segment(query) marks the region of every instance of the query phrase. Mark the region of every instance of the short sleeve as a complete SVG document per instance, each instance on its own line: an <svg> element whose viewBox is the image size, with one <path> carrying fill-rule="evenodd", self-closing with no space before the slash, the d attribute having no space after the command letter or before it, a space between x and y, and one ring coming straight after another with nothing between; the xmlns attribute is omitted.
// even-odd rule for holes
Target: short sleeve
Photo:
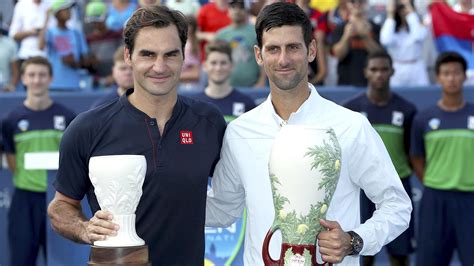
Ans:
<svg viewBox="0 0 474 266"><path fill-rule="evenodd" d="M10 153L14 154L15 153L15 149L13 137L13 128L11 125L11 121L7 118L6 118L2 121L0 126L1 130L1 140L3 143L3 149L6 153Z"/></svg>
<svg viewBox="0 0 474 266"><path fill-rule="evenodd" d="M424 138L423 139L424 132L424 128L423 121L422 117L418 114L414 118L411 131L410 146L410 154L411 156L420 157L424 157L425 155Z"/></svg>
<svg viewBox="0 0 474 266"><path fill-rule="evenodd" d="M60 147L59 166L54 184L57 191L67 196L76 200L81 200L89 189L91 185L88 175L88 162L90 146L92 142L92 132L82 125L84 124L85 117L80 115L68 126L62 138Z"/></svg>

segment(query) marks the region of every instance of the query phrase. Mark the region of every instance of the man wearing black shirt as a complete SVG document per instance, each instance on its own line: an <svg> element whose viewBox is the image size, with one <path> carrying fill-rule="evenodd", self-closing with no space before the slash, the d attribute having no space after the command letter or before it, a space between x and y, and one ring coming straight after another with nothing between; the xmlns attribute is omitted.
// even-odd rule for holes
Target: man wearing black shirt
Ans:
<svg viewBox="0 0 474 266"><path fill-rule="evenodd" d="M187 36L187 24L183 14L163 6L153 6L137 10L128 21L123 33L125 45L124 57L126 63L133 68L134 87L116 100L80 115L67 131L61 144L59 169L55 183L56 194L48 209L53 228L65 237L77 242L89 244L117 234L118 226L112 222L112 213L101 210L94 193L94 189L88 177L88 160L95 156L133 154L144 155L147 162L147 169L143 187L143 193L136 211L136 231L148 246L152 265L201 265L204 260L204 227L207 181L218 159L226 123L217 108L208 104L177 95L177 89L184 58L184 48ZM84 217L79 202L86 194L94 216L89 221Z"/></svg>

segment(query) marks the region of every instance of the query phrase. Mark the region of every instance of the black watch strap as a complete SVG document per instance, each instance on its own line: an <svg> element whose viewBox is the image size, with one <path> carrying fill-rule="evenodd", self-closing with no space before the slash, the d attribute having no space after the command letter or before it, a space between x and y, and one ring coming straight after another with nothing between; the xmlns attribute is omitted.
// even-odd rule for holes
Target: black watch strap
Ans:
<svg viewBox="0 0 474 266"><path fill-rule="evenodd" d="M353 231L348 231L350 232L346 232L351 236L351 253L348 255L358 255L362 249L364 244L363 241L363 240L358 234Z"/></svg>

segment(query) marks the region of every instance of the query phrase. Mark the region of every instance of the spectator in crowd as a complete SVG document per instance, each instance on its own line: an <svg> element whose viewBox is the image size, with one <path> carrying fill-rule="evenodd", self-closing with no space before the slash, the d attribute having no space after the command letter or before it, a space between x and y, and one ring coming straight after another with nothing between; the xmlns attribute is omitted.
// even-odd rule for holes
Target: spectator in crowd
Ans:
<svg viewBox="0 0 474 266"><path fill-rule="evenodd" d="M107 13L106 24L107 28L113 31L122 31L126 22L131 16L133 12L137 9L138 5L129 1L131 0L112 0L108 7Z"/></svg>
<svg viewBox="0 0 474 266"><path fill-rule="evenodd" d="M4 91L8 92L15 91L18 83L19 77L18 57L17 56L18 51L16 42L8 37L7 32L2 30L0 33L0 91Z"/></svg>
<svg viewBox="0 0 474 266"><path fill-rule="evenodd" d="M165 5L172 9L177 10L183 13L184 15L189 16L197 16L198 13L201 7L200 1L196 0L166 0Z"/></svg>
<svg viewBox="0 0 474 266"><path fill-rule="evenodd" d="M109 89L109 93L108 93L93 103L92 108L94 108L106 103L109 103L123 95L128 89L133 88L133 75L132 67L127 64L124 59L124 46L120 46L115 52L113 58L114 62L112 70L112 74L114 83Z"/></svg>
<svg viewBox="0 0 474 266"><path fill-rule="evenodd" d="M236 90L230 82L231 73L234 66L232 54L232 47L226 41L216 40L208 43L206 47L206 59L203 66L208 75L208 85L202 93L193 96L193 98L213 103L221 110L227 123L246 112L254 108L255 104L252 98Z"/></svg>
<svg viewBox="0 0 474 266"><path fill-rule="evenodd" d="M409 160L409 151L411 127L416 110L414 105L397 94L391 91L389 83L390 79L394 72L392 65L392 59L389 54L382 50L369 53L364 72L368 82L368 88L366 92L362 92L346 102L342 106L365 115L382 139L393 163L404 188L411 199L411 194L410 176L412 172ZM414 239L414 216L412 212L409 228L399 236L386 246L392 266L398 266L409 265L409 254L413 252L414 248L412 243ZM377 208L363 192L360 194L361 222L365 222L372 217ZM375 256L363 256L363 266L369 266L374 265L375 260Z"/></svg>
<svg viewBox="0 0 474 266"><path fill-rule="evenodd" d="M327 20L328 26L330 31L332 31L339 25L346 23L349 19L351 12L348 4L351 0L340 0L335 8L331 9L327 12Z"/></svg>
<svg viewBox="0 0 474 266"><path fill-rule="evenodd" d="M14 9L12 20L9 31L9 36L19 43L18 57L20 61L19 64L20 66L22 61L34 56L46 56L44 49L40 49L39 44L39 35L46 17L45 16L49 6L44 0L22 0L17 2Z"/></svg>
<svg viewBox="0 0 474 266"><path fill-rule="evenodd" d="M90 66L89 57L89 49L82 31L67 28L66 22L70 19L70 9L74 3L67 0L55 0L51 6L51 13L56 17L57 23L57 27L48 28L49 15L46 16L43 28L40 32L39 39L39 47L42 51L46 46L48 53L48 57L51 61L55 75L53 77L53 81L50 86L51 89L60 90L74 90L79 89L79 85L81 76L79 69Z"/></svg>
<svg viewBox="0 0 474 266"><path fill-rule="evenodd" d="M138 0L138 3L139 7L145 7L155 5L160 5L161 0Z"/></svg>
<svg viewBox="0 0 474 266"><path fill-rule="evenodd" d="M263 265L262 256L262 248L265 235L271 227L275 213L268 167L269 156L273 141L282 126L289 125L317 126L319 128L333 128L341 150L340 164L335 163L340 170L340 175L335 193L326 214L327 220L315 221L328 230L318 234L319 249L323 261L345 265L355 265L359 263L359 255L374 255L386 244L395 238L408 227L412 208L410 200L403 187L380 137L362 115L348 110L320 96L314 86L308 83L308 62L314 60L316 55L316 46L310 21L306 14L294 4L279 2L267 6L259 13L256 24L257 42L255 57L259 64L263 65L270 82L270 95L263 103L232 121L227 127L221 152L221 159L217 165L212 181L212 189L208 194L206 209L206 226L227 226L241 216L245 206L247 210L247 222L244 259L245 265ZM361 187L379 208L366 223L360 225L359 199ZM275 258L279 250L281 238L277 239L270 247L270 255Z"/></svg>
<svg viewBox="0 0 474 266"><path fill-rule="evenodd" d="M316 60L310 63L309 74L309 83L315 84L322 85L327 72L326 63L325 35L327 31L327 22L326 24L327 16L323 13L310 7L310 0L296 0L295 3L309 16L311 23L313 27L313 33L317 42L317 53Z"/></svg>
<svg viewBox="0 0 474 266"><path fill-rule="evenodd" d="M336 86L338 78L337 70L338 60L336 56L332 53L330 44L333 43L334 35L334 31L337 27L337 26L346 22L349 20L350 12L348 5L349 0L340 0L335 8L330 10L326 12L324 17L323 17L318 25L316 36L322 40L317 41L324 44L324 51L320 52L320 48L318 46L318 55L326 55L326 75L324 80L324 84L331 86Z"/></svg>
<svg viewBox="0 0 474 266"><path fill-rule="evenodd" d="M425 39L427 36L427 30L422 24L413 6L412 0L391 0L386 4L387 16L380 33L380 43L387 49L394 61L393 65L395 72L390 81L391 87L412 86L425 86L429 85L429 79L426 65L422 57L422 50Z"/></svg>
<svg viewBox="0 0 474 266"><path fill-rule="evenodd" d="M86 23L92 26L92 31L86 36L87 42L90 48L92 61L90 65L89 69L94 76L94 83L93 81L94 88L106 88L113 84L113 79L111 73L112 66L114 63L114 53L120 45L122 41L121 31L114 31L110 30L106 27L105 22L107 15L107 7L105 3L99 0L97 1L91 2L86 5L85 20Z"/></svg>
<svg viewBox="0 0 474 266"><path fill-rule="evenodd" d="M411 159L414 170L424 186L424 190L420 205L416 261L418 265L450 265L454 250L456 249L462 265L474 265L474 253L472 247L474 247L474 214L474 166L472 159L474 152L474 104L465 100L463 94L463 84L466 78L467 61L457 52L444 52L438 56L435 66L437 81L441 87L441 98L436 104L418 113L414 119L411 137Z"/></svg>
<svg viewBox="0 0 474 266"><path fill-rule="evenodd" d="M364 66L368 52L381 48L378 42L379 38L380 27L376 24L368 19L366 14L367 0L352 0L347 3L350 13L349 22L338 25L333 34L332 45L332 53L338 58L338 85L348 85L364 87L368 84L363 72Z"/></svg>
<svg viewBox="0 0 474 266"><path fill-rule="evenodd" d="M472 0L457 0L455 4L453 6L453 10L459 13L469 14L474 15L474 4Z"/></svg>
<svg viewBox="0 0 474 266"><path fill-rule="evenodd" d="M266 76L263 69L257 64L253 53L256 42L256 36L254 26L248 22L248 10L247 5L244 0L230 0L228 12L232 22L230 25L219 30L214 38L227 41L232 46L232 56L233 70L229 80L232 87L252 87L261 88L265 87Z"/></svg>
<svg viewBox="0 0 474 266"><path fill-rule="evenodd" d="M21 74L23 84L27 87L26 98L23 104L13 109L5 118L2 124L2 136L8 167L13 175L14 190L8 216L8 237L10 250L10 259L11 265L35 265L40 248L42 248L44 257L46 258L46 212L47 170L31 170L25 168L25 155L30 152L39 155L43 152L49 152L58 151L61 138L64 131L74 117L74 113L51 99L48 92L53 73L51 65L45 57L32 57L22 63ZM49 160L45 156L44 160Z"/></svg>
<svg viewBox="0 0 474 266"><path fill-rule="evenodd" d="M200 40L201 62L205 60L205 46L208 41L214 40L216 32L232 23L231 19L228 14L228 0L216 0L206 4L202 6L198 13L197 20L198 27L198 31L197 35L199 40Z"/></svg>
<svg viewBox="0 0 474 266"><path fill-rule="evenodd" d="M178 95L177 91L187 35L187 25L185 17L179 12L160 5L137 9L128 21L124 30L125 51L124 60L133 69L134 88L129 90L117 100L79 115L67 130L61 143L59 167L54 185L57 191L48 211L53 228L67 238L80 243L90 244L116 234L119 229L111 213L100 209L88 173L88 162L91 157L105 155L139 154L146 157L147 169L140 203L136 210L136 232L148 245L151 265L202 265L204 260L204 226L207 182L218 159L225 127L225 121L217 108L213 105ZM93 215L90 220L85 218L79 201L87 194ZM183 162L190 163L183 167Z"/></svg>
<svg viewBox="0 0 474 266"><path fill-rule="evenodd" d="M184 88L186 90L192 87L196 88L196 86L199 86L201 69L200 52L199 42L197 38L197 22L195 16L186 16L188 23L188 38L185 47L185 55L183 67L180 78L181 82L181 88Z"/></svg>

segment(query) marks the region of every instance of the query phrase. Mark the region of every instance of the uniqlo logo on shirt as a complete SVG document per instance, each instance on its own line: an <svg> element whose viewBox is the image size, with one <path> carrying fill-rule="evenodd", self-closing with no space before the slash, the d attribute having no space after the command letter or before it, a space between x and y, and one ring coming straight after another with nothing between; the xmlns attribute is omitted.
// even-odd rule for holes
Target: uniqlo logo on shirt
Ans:
<svg viewBox="0 0 474 266"><path fill-rule="evenodd" d="M183 144L193 144L193 142L192 131L180 131L180 143Z"/></svg>

